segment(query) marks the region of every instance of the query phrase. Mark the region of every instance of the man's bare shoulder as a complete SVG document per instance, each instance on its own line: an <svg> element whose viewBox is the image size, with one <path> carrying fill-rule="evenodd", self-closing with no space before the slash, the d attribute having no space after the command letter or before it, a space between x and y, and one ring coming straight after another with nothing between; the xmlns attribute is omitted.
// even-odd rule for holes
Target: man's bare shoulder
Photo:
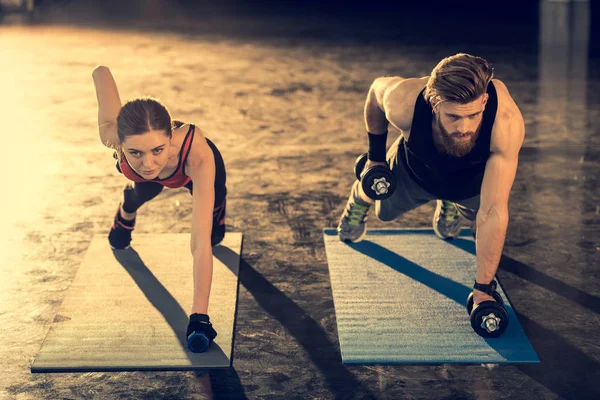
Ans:
<svg viewBox="0 0 600 400"><path fill-rule="evenodd" d="M399 80L392 85L387 92L383 102L385 111L388 121L399 129L404 130L410 129L414 112L415 103L417 98L426 85L429 78L428 76L419 78L408 78Z"/></svg>
<svg viewBox="0 0 600 400"><path fill-rule="evenodd" d="M518 109L518 108L511 95L505 83L498 79L493 79L492 81L497 92L498 100L499 111L506 109L514 108Z"/></svg>
<svg viewBox="0 0 600 400"><path fill-rule="evenodd" d="M519 108L511 96L507 87L503 82L497 79L492 80L496 89L498 100L498 107L492 131L492 136L491 151L503 153L517 153L522 143L525 128L523 117Z"/></svg>

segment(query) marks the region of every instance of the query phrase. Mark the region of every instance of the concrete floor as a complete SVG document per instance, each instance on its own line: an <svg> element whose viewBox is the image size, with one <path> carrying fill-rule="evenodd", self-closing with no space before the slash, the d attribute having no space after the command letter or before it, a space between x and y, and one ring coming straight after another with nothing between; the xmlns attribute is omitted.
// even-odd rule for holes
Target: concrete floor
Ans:
<svg viewBox="0 0 600 400"><path fill-rule="evenodd" d="M40 0L34 25L20 24L18 16L6 17L0 27L0 114L5 171L0 207L3 211L0 262L0 399L158 399L258 398L263 399L600 399L600 234L600 198L598 189L600 165L600 48L591 39L599 30L591 22L598 9L586 2L563 3L549 2L487 12L452 8L433 14L426 7L369 9L351 2L344 10L335 1L313 8L288 2L214 5L151 1L142 11L139 0L119 8L112 2ZM510 224L499 276L542 363L533 365L501 365L345 366L341 363L333 304L321 229L337 223L353 179L352 162L366 147L362 110L367 89L374 78L385 75L426 76L441 58L462 51L482 56L494 64L497 77L505 82L524 115L527 131L510 205ZM149 94L161 98L177 118L198 124L222 151L228 171L228 229L245 233L232 370L201 373L101 373L33 375L28 371L94 234L107 234L125 179L115 170L111 152L99 143L96 127L96 102L91 79L92 68L100 63L111 67L123 99ZM190 232L191 199L186 190L167 190L140 211L136 232ZM387 225L371 218L370 227L429 227L434 204L428 204Z"/></svg>

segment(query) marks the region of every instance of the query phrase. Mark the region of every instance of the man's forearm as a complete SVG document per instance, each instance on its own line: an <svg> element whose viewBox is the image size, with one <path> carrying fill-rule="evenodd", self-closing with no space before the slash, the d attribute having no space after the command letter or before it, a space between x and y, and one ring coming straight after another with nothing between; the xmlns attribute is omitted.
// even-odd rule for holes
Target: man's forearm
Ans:
<svg viewBox="0 0 600 400"><path fill-rule="evenodd" d="M213 264L212 250L210 248L195 254L193 260L193 270L194 288L193 301L191 313L208 314L208 306L212 282Z"/></svg>
<svg viewBox="0 0 600 400"><path fill-rule="evenodd" d="M477 215L477 231L476 254L477 262L478 266L476 276L477 283L487 284L491 282L497 271L505 240L508 224L508 212L498 212L494 207L484 215Z"/></svg>

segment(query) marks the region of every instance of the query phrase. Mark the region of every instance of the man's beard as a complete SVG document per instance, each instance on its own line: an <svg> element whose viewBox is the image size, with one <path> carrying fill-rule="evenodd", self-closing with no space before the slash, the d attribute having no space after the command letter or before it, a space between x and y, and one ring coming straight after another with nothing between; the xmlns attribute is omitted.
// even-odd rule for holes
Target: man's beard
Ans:
<svg viewBox="0 0 600 400"><path fill-rule="evenodd" d="M439 130L440 130L441 134L442 145L445 153L454 157L462 157L469 153L475 146L480 131L482 120L475 132L467 132L469 139L458 139L459 132L449 133L443 126L439 118L436 118Z"/></svg>

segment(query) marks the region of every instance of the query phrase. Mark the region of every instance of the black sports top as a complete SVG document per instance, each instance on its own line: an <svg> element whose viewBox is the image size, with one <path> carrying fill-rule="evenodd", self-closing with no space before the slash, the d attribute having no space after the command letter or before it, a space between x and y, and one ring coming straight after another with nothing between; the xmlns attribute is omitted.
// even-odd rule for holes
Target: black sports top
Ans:
<svg viewBox="0 0 600 400"><path fill-rule="evenodd" d="M440 199L454 201L463 200L480 194L486 162L490 154L490 145L492 128L495 120L498 104L497 95L494 85L490 82L487 88L489 97L483 114L483 118L479 134L474 147L469 153L462 157L454 157L446 154L442 154L434 147L432 128L432 107L424 98L424 88L417 98L414 111L410 135L408 141L401 139L398 153L411 177L423 188Z"/></svg>

